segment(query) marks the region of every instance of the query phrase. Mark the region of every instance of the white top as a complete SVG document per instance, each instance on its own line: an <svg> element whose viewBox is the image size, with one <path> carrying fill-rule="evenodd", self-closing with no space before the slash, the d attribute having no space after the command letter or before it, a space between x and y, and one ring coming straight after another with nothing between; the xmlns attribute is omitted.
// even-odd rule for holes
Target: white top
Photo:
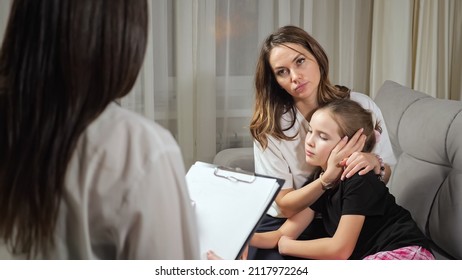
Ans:
<svg viewBox="0 0 462 280"><path fill-rule="evenodd" d="M39 258L52 259L198 259L199 255L196 223L193 219L191 203L186 186L184 165L180 151L174 139L168 131L153 122L114 104L110 105L82 134L69 164L65 188L55 231L55 250ZM0 244L0 257L5 258L5 246Z"/></svg>
<svg viewBox="0 0 462 280"><path fill-rule="evenodd" d="M298 135L293 141L282 140L278 140L272 136L268 136L268 146L264 151L256 139L254 145L255 173L267 175L285 179L285 183L282 189L294 188L295 189L301 188L315 169L315 167L308 165L305 160L305 155L304 142L307 132L309 123L297 109L295 125L284 133L288 136ZM374 123L377 119L382 128L382 132L380 140L374 148L373 152L381 156L387 165L394 165L396 161L392 148L387 129L380 109L370 97L364 94L355 92L350 92L350 99L356 101L364 108L373 112ZM290 127L292 114L288 112L282 116L281 123L281 127ZM274 202L272 208L268 213L273 216L280 216L280 212Z"/></svg>

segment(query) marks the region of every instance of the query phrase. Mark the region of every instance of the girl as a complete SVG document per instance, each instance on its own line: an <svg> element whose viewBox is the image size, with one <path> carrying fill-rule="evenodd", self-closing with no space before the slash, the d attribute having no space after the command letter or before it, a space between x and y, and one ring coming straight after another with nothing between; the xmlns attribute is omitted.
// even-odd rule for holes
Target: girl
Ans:
<svg viewBox="0 0 462 280"><path fill-rule="evenodd" d="M251 245L261 248L272 248L277 246L281 254L310 259L435 259L429 250L428 241L416 224L407 210L396 204L395 199L389 192L387 187L373 171L361 176L357 174L343 181L327 179L325 173L330 159L330 155L340 141L346 137L351 137L358 129L363 128L363 133L367 138L362 152L368 152L372 150L377 142L380 129L378 124L374 126L370 112L361 107L357 102L346 99L331 102L319 108L312 116L305 141L305 157L308 164L319 167L314 176L320 181L324 192L320 198L308 208L291 217L276 231L255 234L251 241ZM311 240L294 240L312 220L314 215L314 211L322 213L323 223L329 237Z"/></svg>

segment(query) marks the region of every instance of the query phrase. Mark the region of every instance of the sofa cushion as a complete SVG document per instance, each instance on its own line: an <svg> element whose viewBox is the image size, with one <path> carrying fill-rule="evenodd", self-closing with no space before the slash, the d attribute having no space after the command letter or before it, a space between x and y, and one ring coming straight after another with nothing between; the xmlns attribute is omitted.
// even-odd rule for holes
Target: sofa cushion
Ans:
<svg viewBox="0 0 462 280"><path fill-rule="evenodd" d="M434 251L438 258L451 258L462 259L462 197L462 123L462 102L456 101L437 99L423 93L408 88L391 81L386 81L379 90L375 101L382 111L397 161L388 185L392 194L396 197L397 203L409 210L420 228L434 243Z"/></svg>

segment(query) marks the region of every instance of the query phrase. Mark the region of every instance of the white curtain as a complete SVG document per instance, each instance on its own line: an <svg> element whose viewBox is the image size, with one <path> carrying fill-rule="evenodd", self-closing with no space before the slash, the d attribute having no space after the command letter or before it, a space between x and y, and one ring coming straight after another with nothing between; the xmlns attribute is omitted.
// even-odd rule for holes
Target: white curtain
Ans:
<svg viewBox="0 0 462 280"><path fill-rule="evenodd" d="M180 145L187 168L196 160L211 162L216 153L224 148L251 146L252 142L248 127L252 111L254 90L253 83L254 69L260 46L266 36L280 26L291 24L301 26L314 35L325 48L331 60L330 72L332 81L349 86L355 90L368 94L370 61L371 20L373 4L369 0L329 1L303 0L178 0L174 1L158 0L151 2L152 55L148 55L140 80L132 94L122 100L123 106L136 110L152 118L152 111L155 120L170 130Z"/></svg>
<svg viewBox="0 0 462 280"><path fill-rule="evenodd" d="M415 10L415 20L417 28L414 44L415 54L413 84L413 88L426 92L438 98L462 100L462 46L462 0L440 1L422 0L416 3Z"/></svg>
<svg viewBox="0 0 462 280"><path fill-rule="evenodd" d="M218 151L232 147L250 147L252 143L248 128L253 102L253 73L260 45L266 36L280 26L292 24L305 28L323 45L330 59L330 76L332 82L346 86L374 97L385 80L390 79L439 98L461 99L461 65L462 3L457 0L433 1L429 0L196 0L151 0L151 32L152 38L144 69L134 92L122 101L123 105L134 109L152 118L170 130L180 145L187 168L196 160L211 162Z"/></svg>
<svg viewBox="0 0 462 280"><path fill-rule="evenodd" d="M323 45L330 59L330 78L333 83L341 84L374 97L385 80L389 79L440 98L462 100L462 1L457 0L237 0L150 0L150 39L145 62L138 82L130 95L121 100L122 106L132 109L159 123L171 131L181 147L187 169L196 160L211 162L218 151L232 147L250 147L252 143L248 127L252 111L254 90L253 83L254 69L260 46L266 36L280 26L292 24L305 28ZM0 39L2 35L11 0L0 0Z"/></svg>
<svg viewBox="0 0 462 280"><path fill-rule="evenodd" d="M371 84L370 91L372 97L376 94L378 89L385 80L390 79L438 98L458 100L462 100L462 11L462 2L458 0L374 0L373 16L372 49L370 78Z"/></svg>

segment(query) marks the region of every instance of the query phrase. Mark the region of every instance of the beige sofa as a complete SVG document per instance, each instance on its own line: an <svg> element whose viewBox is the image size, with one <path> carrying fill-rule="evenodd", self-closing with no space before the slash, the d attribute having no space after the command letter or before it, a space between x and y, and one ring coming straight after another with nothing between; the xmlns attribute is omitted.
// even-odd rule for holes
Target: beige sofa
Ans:
<svg viewBox="0 0 462 280"><path fill-rule="evenodd" d="M379 90L375 101L382 111L387 127L397 161L388 185L390 191L396 198L398 203L408 209L421 229L433 241L433 251L437 259L462 259L462 102L437 99L423 93L415 91L391 81L386 81ZM220 151L213 160L215 164L241 168L248 170L253 170L253 148L237 148Z"/></svg>

